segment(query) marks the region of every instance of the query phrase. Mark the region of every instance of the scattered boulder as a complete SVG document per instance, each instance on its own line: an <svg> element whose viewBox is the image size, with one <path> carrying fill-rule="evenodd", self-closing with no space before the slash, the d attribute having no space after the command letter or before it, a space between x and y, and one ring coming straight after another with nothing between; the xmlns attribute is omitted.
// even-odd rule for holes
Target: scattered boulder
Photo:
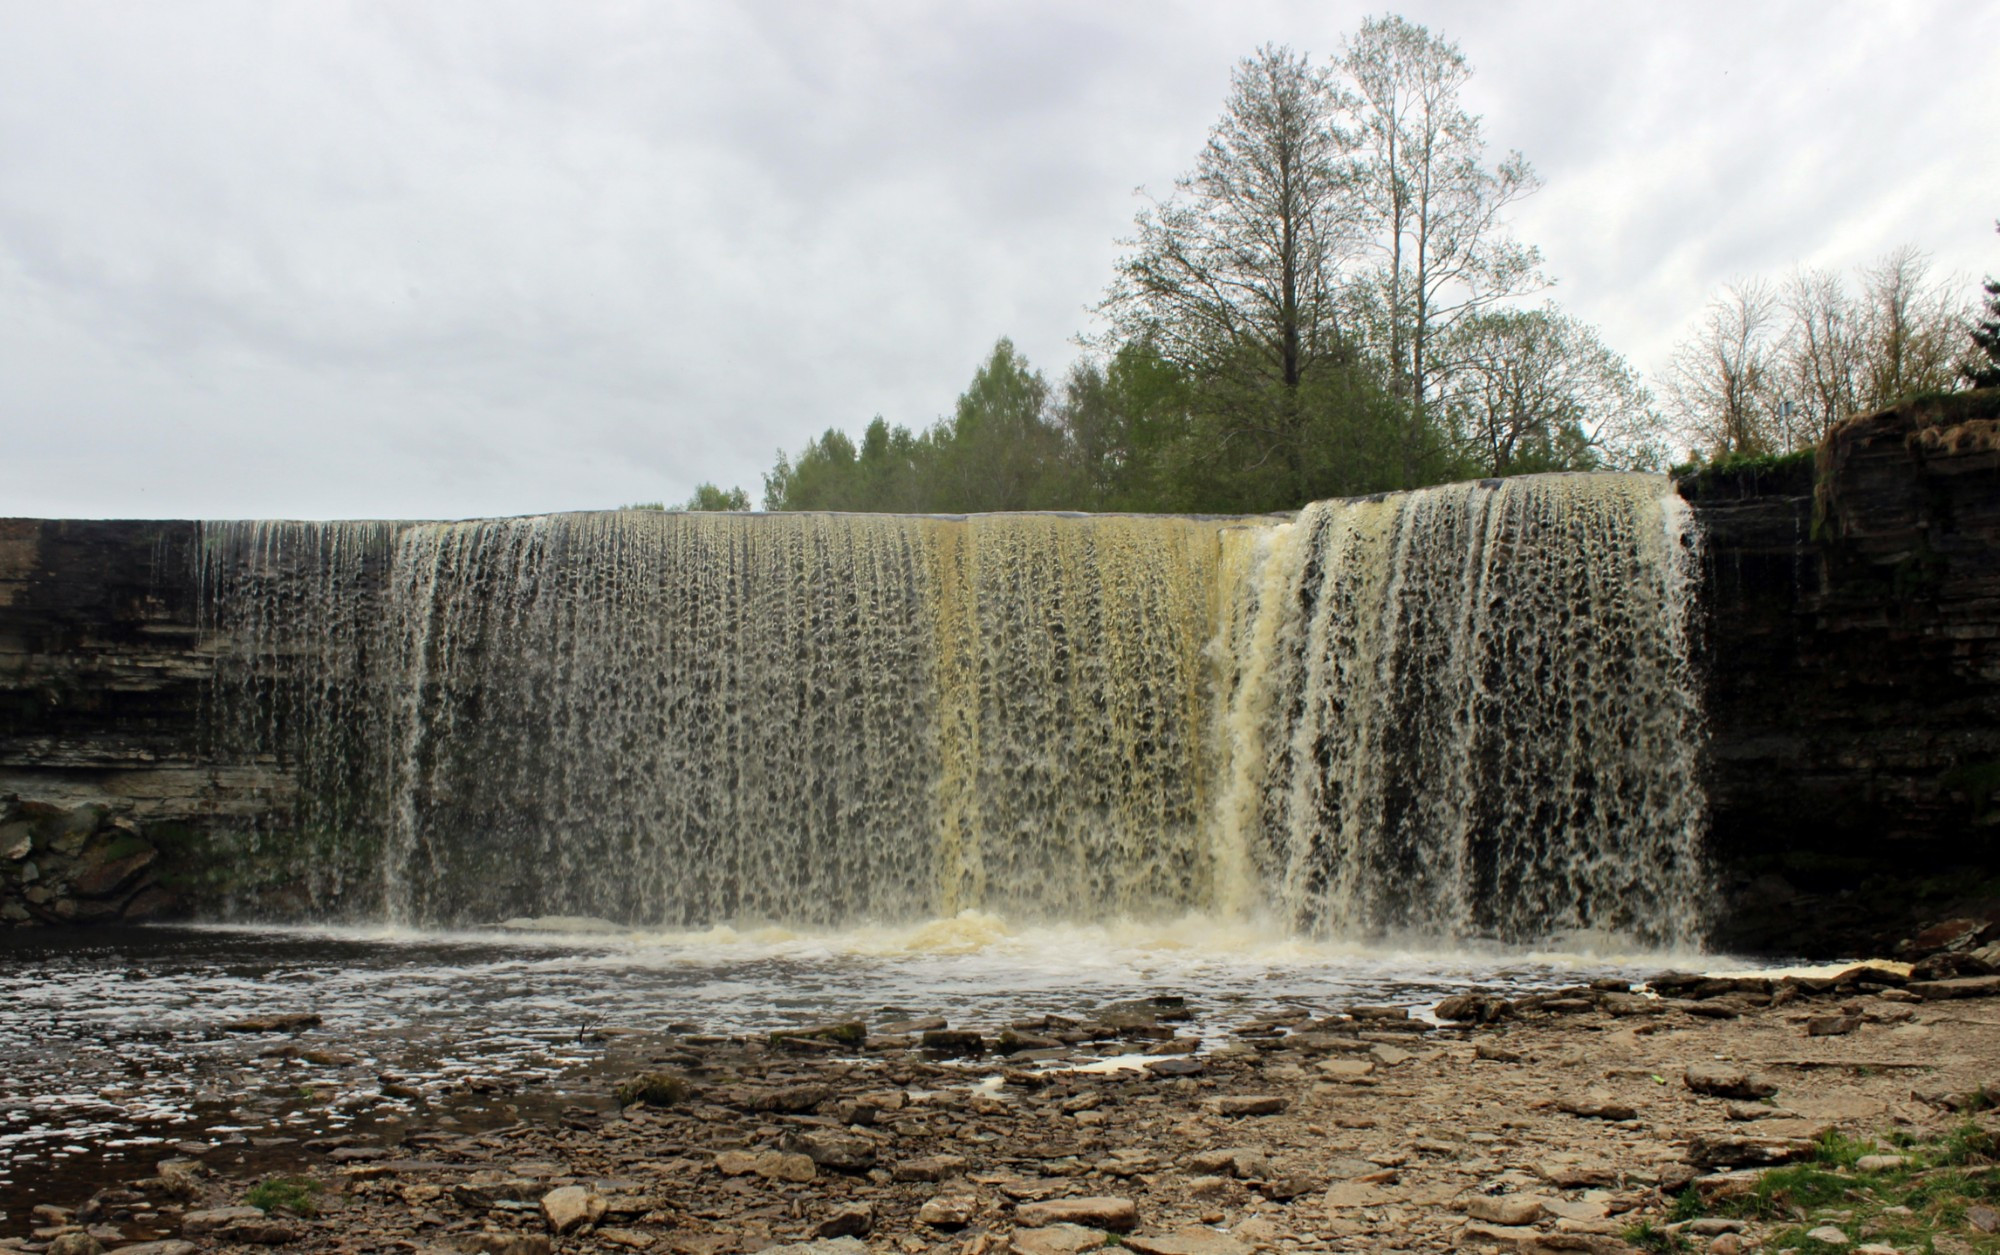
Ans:
<svg viewBox="0 0 2000 1255"><path fill-rule="evenodd" d="M1558 1110L1581 1117L1614 1121L1622 1121L1636 1118L1637 1112L1634 1106L1616 1098L1607 1091L1600 1089L1592 1089L1579 1094L1561 1098L1555 1103Z"/></svg>
<svg viewBox="0 0 2000 1255"><path fill-rule="evenodd" d="M978 1200L971 1195L935 1195L920 1206L917 1216L919 1222L934 1228L953 1230L964 1228L971 1223L978 1210Z"/></svg>
<svg viewBox="0 0 2000 1255"><path fill-rule="evenodd" d="M602 1195L581 1186L566 1186L551 1191L540 1198L540 1210L550 1229L560 1236L596 1225L605 1217L608 1202Z"/></svg>
<svg viewBox="0 0 2000 1255"><path fill-rule="evenodd" d="M817 1223L814 1230L815 1237L822 1238L857 1237L867 1235L873 1227L874 1214L872 1207L865 1203L849 1203L839 1207Z"/></svg>

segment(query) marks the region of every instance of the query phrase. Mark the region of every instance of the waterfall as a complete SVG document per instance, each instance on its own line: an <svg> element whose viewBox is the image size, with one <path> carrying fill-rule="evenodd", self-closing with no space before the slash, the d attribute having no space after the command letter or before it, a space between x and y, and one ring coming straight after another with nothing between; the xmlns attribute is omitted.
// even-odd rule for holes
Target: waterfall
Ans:
<svg viewBox="0 0 2000 1255"><path fill-rule="evenodd" d="M1295 520L1053 515L940 517L613 512L450 523L223 523L204 525L202 626L217 663L210 721L215 757L275 761L297 785L275 821L242 836L241 861L292 879L263 908L434 925L478 924L514 914L603 916L651 927L767 920L813 925L919 918L975 908L1042 920L1224 911L1323 935L1534 938L1591 927L1667 942L1696 937L1701 809L1694 769L1699 730L1684 621L1696 537L1663 479L1560 475L1313 505Z"/></svg>

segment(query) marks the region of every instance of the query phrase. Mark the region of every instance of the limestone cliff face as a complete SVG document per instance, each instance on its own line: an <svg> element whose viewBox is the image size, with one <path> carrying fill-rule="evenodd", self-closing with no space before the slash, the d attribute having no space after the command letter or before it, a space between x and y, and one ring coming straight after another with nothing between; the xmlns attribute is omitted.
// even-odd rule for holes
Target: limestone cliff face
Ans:
<svg viewBox="0 0 2000 1255"><path fill-rule="evenodd" d="M1915 404L1845 424L1821 449L1817 462L1770 472L1696 476L1682 482L1708 533L1710 566L1705 583L1708 753L1712 846L1728 881L1714 942L1718 947L1822 953L1880 947L1941 910L1981 908L2000 868L2000 520L2000 393L1986 391Z"/></svg>
<svg viewBox="0 0 2000 1255"><path fill-rule="evenodd" d="M1723 877L1712 942L1720 949L1817 954L1875 950L1941 913L2000 903L2000 393L1943 398L1855 421L1837 431L1814 464L1687 478L1680 485L1708 533L1702 640L1713 861ZM0 924L153 918L245 906L247 850L272 863L295 844L258 841L288 824L296 787L287 763L219 750L207 730L216 645L201 634L199 523L0 520ZM286 868L260 865L250 907L284 914Z"/></svg>

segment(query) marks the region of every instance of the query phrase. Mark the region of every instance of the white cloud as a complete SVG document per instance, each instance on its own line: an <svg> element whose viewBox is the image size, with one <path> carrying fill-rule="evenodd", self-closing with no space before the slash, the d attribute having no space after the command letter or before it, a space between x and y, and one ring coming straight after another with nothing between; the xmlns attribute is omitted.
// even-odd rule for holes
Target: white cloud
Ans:
<svg viewBox="0 0 2000 1255"><path fill-rule="evenodd" d="M1231 62L1267 40L1329 54L1370 10L1353 4L928 4L301 3L0 4L0 440L8 469L0 514L454 516L588 507L683 495L701 478L752 487L776 448L877 413L918 426L945 412L992 340L1005 333L1051 374L1064 367L1108 274L1139 183L1162 189L1188 164L1219 107ZM1405 11L1459 40L1480 71L1472 92L1495 147L1523 149L1549 183L1518 215L1523 236L1544 246L1562 301L1643 366L1654 365L1720 282L1801 262L1851 267L1907 241L1971 278L1998 265L2000 128L1984 62L2000 39L2000 10L1982 3L1614 6L1568 1L1530 6L1424 3Z"/></svg>

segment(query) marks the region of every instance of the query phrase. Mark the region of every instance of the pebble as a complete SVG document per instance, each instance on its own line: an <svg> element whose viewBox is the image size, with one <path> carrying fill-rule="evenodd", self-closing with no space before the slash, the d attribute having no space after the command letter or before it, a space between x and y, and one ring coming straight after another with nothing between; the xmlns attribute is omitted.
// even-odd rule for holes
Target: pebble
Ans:
<svg viewBox="0 0 2000 1255"><path fill-rule="evenodd" d="M1830 1246L1843 1247L1849 1245L1851 1240L1843 1230L1831 1225L1823 1225L1807 1231L1806 1237L1814 1241Z"/></svg>
<svg viewBox="0 0 2000 1255"><path fill-rule="evenodd" d="M927 1200L918 1211L917 1218L920 1223L936 1228L949 1229L958 1229L970 1224L978 1209L978 1199L968 1195L938 1195Z"/></svg>

